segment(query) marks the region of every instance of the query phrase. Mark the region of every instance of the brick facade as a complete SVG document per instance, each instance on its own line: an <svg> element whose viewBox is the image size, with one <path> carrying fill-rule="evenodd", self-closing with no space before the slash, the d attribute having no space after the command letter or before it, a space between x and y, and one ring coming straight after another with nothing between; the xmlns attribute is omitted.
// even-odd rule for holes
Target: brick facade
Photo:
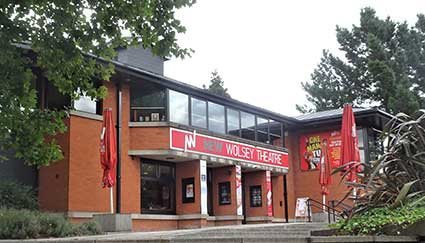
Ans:
<svg viewBox="0 0 425 243"><path fill-rule="evenodd" d="M140 156L129 155L129 151L168 151L170 147L170 128L165 126L149 127L130 126L130 101L129 86L124 84L121 86L122 96L121 147L121 213L133 213L133 230L142 231L202 227L232 224L240 224L243 220L237 216L236 195L236 171L234 165L223 165L211 168L212 172L212 197L213 216L201 215L200 197L201 193L200 160L186 157L186 161L175 162L175 215L157 217L143 214L141 210L141 167ZM109 204L109 189L101 187L102 170L99 161L99 135L101 130L102 120L89 118L77 114L73 114L67 119L68 131L57 137L64 153L64 160L47 167L40 168L39 179L40 190L39 192L40 206L43 210L69 213L73 221L84 221L90 219L92 213L106 213L110 211ZM283 174L272 174L272 197L273 217L268 217L267 213L266 186L266 170L256 170L243 173L244 200L246 223L261 223L282 222L285 218L284 179ZM299 147L299 132L290 131L285 138L285 144L289 151L289 172L286 176L288 203L288 215L289 219L294 219L296 197L309 197L320 201L321 197L318 182L318 171L302 172L300 168ZM113 111L113 119L116 124L117 91L114 82L107 82L108 93L106 98L103 102L103 108L110 107ZM182 179L194 177L194 190L195 201L191 203L182 203ZM219 205L218 198L218 183L230 181L231 195L231 204ZM338 183L340 179L339 175L334 175L334 183L330 188L331 194L327 200L341 199L346 191L346 187ZM250 207L250 186L261 185L262 193L262 207Z"/></svg>

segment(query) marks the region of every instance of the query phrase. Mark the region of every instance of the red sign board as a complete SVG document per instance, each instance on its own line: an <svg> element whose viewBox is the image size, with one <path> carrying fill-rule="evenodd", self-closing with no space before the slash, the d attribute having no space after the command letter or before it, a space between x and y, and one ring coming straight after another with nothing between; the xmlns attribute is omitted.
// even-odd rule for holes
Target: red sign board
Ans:
<svg viewBox="0 0 425 243"><path fill-rule="evenodd" d="M288 168L288 153L276 150L274 150L258 147L247 144L240 143L218 138L196 133L196 131L192 132L171 128L170 129L170 148L173 149L207 155L211 155L224 158L241 160L243 161L287 168Z"/></svg>
<svg viewBox="0 0 425 243"><path fill-rule="evenodd" d="M340 166L341 146L341 136L340 131L329 131L325 132L310 134L305 134L300 136L300 144L301 166L301 170L312 170L317 169L320 163L323 140L327 140L327 147L330 161L332 168L336 168Z"/></svg>

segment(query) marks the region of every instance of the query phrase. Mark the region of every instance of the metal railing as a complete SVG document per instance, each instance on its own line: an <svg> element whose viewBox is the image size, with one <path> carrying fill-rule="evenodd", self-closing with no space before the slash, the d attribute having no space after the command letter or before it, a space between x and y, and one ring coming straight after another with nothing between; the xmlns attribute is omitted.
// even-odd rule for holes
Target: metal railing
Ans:
<svg viewBox="0 0 425 243"><path fill-rule="evenodd" d="M327 213L328 219L328 223L332 223L331 218L334 222L339 218L344 218L350 214L346 214L349 206L351 210L350 206L341 202L337 200L334 200L330 201L330 205L324 204L323 203L310 198L307 201L307 208L308 222L312 222L312 208L314 208L322 210L322 212ZM348 207L343 209L342 210L342 205ZM338 204L335 203L338 202Z"/></svg>

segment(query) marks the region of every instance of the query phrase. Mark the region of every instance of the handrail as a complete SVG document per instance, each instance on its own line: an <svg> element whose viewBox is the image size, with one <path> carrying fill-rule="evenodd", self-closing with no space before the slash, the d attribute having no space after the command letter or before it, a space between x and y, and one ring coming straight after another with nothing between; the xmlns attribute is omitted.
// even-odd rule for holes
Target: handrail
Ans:
<svg viewBox="0 0 425 243"><path fill-rule="evenodd" d="M311 207L313 207L326 210L324 211L328 213L328 222L331 223L331 213L333 216L333 220L336 221L336 216L341 217L343 217L344 214L344 210L342 210L342 211L333 206L330 206L328 205L310 198L307 201L308 221L311 222L312 222L311 217L312 216Z"/></svg>
<svg viewBox="0 0 425 243"><path fill-rule="evenodd" d="M343 212L339 215L344 218L345 217L349 217L349 214L350 216L352 210L352 206L345 203L339 200L332 200L329 202L332 207L340 209Z"/></svg>

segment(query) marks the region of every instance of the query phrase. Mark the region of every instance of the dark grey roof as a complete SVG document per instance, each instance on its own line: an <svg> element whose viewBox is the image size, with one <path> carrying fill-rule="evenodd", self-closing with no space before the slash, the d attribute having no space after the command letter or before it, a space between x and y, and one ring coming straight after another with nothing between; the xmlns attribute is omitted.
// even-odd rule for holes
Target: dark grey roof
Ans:
<svg viewBox="0 0 425 243"><path fill-rule="evenodd" d="M305 114L293 117L302 122L307 122L323 120L334 119L340 118L342 117L343 109L339 108L340 109L336 109L318 112L310 113ZM354 115L366 114L371 113L379 113L379 114L389 118L393 118L394 116L379 109L375 107L371 107L373 108L353 108Z"/></svg>

